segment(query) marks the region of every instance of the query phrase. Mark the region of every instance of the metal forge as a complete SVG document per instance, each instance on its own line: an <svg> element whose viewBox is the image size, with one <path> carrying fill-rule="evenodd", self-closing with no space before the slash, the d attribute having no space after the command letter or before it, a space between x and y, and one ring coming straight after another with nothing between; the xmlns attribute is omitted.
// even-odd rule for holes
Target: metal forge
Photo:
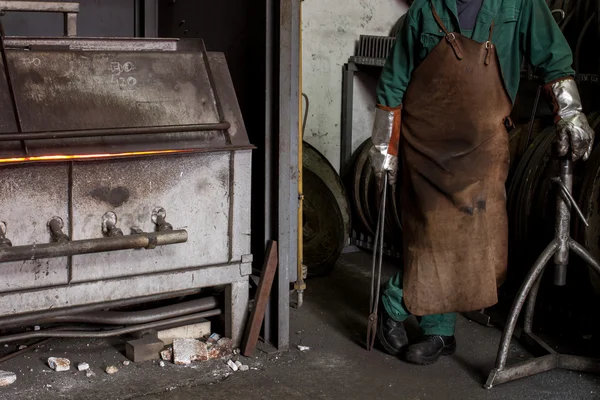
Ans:
<svg viewBox="0 0 600 400"><path fill-rule="evenodd" d="M225 334L239 344L248 307L248 278L251 272L250 235L251 149L223 53L207 53L201 40L183 41L172 39L50 38L8 37L3 39L0 94L0 327L31 324L54 317L67 321L66 315L194 293L205 287L225 286ZM213 301L203 301L201 306L178 312L176 307L165 311L166 323L180 323L219 313ZM74 35L73 17L79 6L75 3L14 2L38 11L65 12L65 32Z"/></svg>

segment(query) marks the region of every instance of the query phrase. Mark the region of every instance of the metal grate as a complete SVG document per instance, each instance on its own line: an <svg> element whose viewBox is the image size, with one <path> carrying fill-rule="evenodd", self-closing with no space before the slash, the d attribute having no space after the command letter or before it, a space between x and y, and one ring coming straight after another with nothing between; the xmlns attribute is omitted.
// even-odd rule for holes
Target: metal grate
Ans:
<svg viewBox="0 0 600 400"><path fill-rule="evenodd" d="M351 57L350 61L358 64L378 66L383 66L395 42L395 37L364 35L360 35L357 51L355 56Z"/></svg>

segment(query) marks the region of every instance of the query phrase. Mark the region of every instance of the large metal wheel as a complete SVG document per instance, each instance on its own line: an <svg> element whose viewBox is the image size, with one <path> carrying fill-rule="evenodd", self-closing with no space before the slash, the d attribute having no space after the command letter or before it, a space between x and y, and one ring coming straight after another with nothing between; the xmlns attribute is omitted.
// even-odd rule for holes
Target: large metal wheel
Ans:
<svg viewBox="0 0 600 400"><path fill-rule="evenodd" d="M327 159L311 145L303 142L303 189L304 193L303 210L303 237L304 241L303 250L303 261L307 268L308 277L312 277L330 273L334 267L345 245L348 241L352 224L350 204L342 180Z"/></svg>
<svg viewBox="0 0 600 400"><path fill-rule="evenodd" d="M346 241L344 218L334 195L322 179L317 175L308 169L304 167L303 176L304 199L303 204L303 261L307 268L308 277L324 275L331 272L340 256Z"/></svg>

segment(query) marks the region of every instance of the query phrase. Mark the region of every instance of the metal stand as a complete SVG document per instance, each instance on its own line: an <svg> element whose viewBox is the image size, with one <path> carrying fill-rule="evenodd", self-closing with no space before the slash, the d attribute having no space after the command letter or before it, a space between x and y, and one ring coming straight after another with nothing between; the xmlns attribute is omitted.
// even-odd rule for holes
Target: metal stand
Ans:
<svg viewBox="0 0 600 400"><path fill-rule="evenodd" d="M560 159L560 176L552 180L560 189L557 195L557 216L555 228L555 238L541 254L527 276L513 304L501 341L494 370L492 370L484 387L489 389L496 385L556 369L562 369L583 372L600 373L600 360L583 357L560 354L555 351L540 338L532 332L532 326L535 306L543 272L548 262L553 258L555 264L554 283L558 286L564 286L566 282L566 272L568 264L570 249L579 256L600 274L600 265L582 246L570 237L571 206L575 209L587 227L587 221L571 195L573 179L571 161L564 159ZM525 314L524 329L520 336L521 340L536 347L546 355L527 361L519 363L507 368L506 364L511 340L521 311L527 299Z"/></svg>

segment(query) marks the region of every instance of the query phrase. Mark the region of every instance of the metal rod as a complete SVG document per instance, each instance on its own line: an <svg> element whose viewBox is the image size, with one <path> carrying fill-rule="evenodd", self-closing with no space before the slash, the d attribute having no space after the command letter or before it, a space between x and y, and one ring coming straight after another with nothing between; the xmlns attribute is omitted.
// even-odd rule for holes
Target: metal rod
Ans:
<svg viewBox="0 0 600 400"><path fill-rule="evenodd" d="M10 133L0 135L0 141L33 140L57 139L108 136L144 135L142 134L159 134L207 131L222 131L227 130L231 127L229 122L225 122L200 124L143 127L111 128L77 130L42 132Z"/></svg>
<svg viewBox="0 0 600 400"><path fill-rule="evenodd" d="M206 318L220 315L223 312L219 309L199 313L142 324L133 325L128 327L102 331L91 332L43 330L10 335L0 337L0 343L4 343L35 338L46 338L50 337L55 338L102 338L118 336L135 332L152 329L158 329L166 326L181 325Z"/></svg>
<svg viewBox="0 0 600 400"><path fill-rule="evenodd" d="M535 117L537 113L540 97L541 96L542 86L538 85L531 116L528 129L527 139L525 145L525 150L529 147L535 119Z"/></svg>
<svg viewBox="0 0 600 400"><path fill-rule="evenodd" d="M217 308L218 304L216 297L208 297L149 310L124 312L125 311L102 311L91 313L69 315L61 316L42 321L39 323L71 322L110 325L127 325L148 323L156 321L209 310Z"/></svg>
<svg viewBox="0 0 600 400"><path fill-rule="evenodd" d="M560 159L560 177L555 181L563 190L557 192L555 228L555 237L558 243L558 248L554 258L555 267L554 272L554 283L557 287L566 285L567 267L569 263L569 247L568 242L570 238L571 212L570 210L573 203L572 198L570 193L573 185L572 165L569 159Z"/></svg>
<svg viewBox="0 0 600 400"><path fill-rule="evenodd" d="M25 348L12 353L7 355L0 358L0 363L2 363L18 356L24 353L32 350L46 343L50 342L54 338L49 338L36 342L36 343Z"/></svg>
<svg viewBox="0 0 600 400"><path fill-rule="evenodd" d="M524 329L526 333L531 333L532 331L533 320L537 298L543 275L544 274L540 274L540 275L533 286L529 295L525 312Z"/></svg>
<svg viewBox="0 0 600 400"><path fill-rule="evenodd" d="M182 243L187 241L188 235L186 230L156 232L112 237L55 243L36 244L32 245L0 248L0 262L8 262L52 258L84 254L131 249L142 249L153 248L158 246Z"/></svg>
<svg viewBox="0 0 600 400"><path fill-rule="evenodd" d="M0 51L9 93L9 96L11 100L11 104L14 114L15 121L17 129L20 135L23 131L22 122L14 88L7 57L5 43L5 33L4 28L2 23L0 21ZM22 149L25 154L28 154L27 146L24 140L20 139Z"/></svg>
<svg viewBox="0 0 600 400"><path fill-rule="evenodd" d="M2 329L6 329L34 324L41 320L62 316L99 310L122 307L164 300L179 297L183 297L197 294L202 291L199 289L189 289L189 290L167 293L156 294L147 296L124 299L73 307L58 309L47 310L33 313L0 317L0 325Z"/></svg>
<svg viewBox="0 0 600 400"><path fill-rule="evenodd" d="M541 274L548 263L555 253L559 245L557 240L553 240L542 253L528 274L514 302L504 331L502 337L496 361L496 369L501 370L505 367L508 355L510 344L517 322L518 318L526 299L531 289L535 282Z"/></svg>
<svg viewBox="0 0 600 400"><path fill-rule="evenodd" d="M600 265L590 254L585 248L574 240L570 238L569 242L569 246L573 252L579 256L587 263L591 266L598 275L600 275Z"/></svg>
<svg viewBox="0 0 600 400"><path fill-rule="evenodd" d="M553 178L552 181L558 185L561 190L565 195L568 199L572 206L573 206L586 227L589 227L589 224L582 211L579 207L572 195L565 185L562 182L560 178Z"/></svg>
<svg viewBox="0 0 600 400"><path fill-rule="evenodd" d="M9 1L0 1L0 11L23 12L40 12L63 13L79 13L79 2L57 2L35 1L19 1L11 0Z"/></svg>

